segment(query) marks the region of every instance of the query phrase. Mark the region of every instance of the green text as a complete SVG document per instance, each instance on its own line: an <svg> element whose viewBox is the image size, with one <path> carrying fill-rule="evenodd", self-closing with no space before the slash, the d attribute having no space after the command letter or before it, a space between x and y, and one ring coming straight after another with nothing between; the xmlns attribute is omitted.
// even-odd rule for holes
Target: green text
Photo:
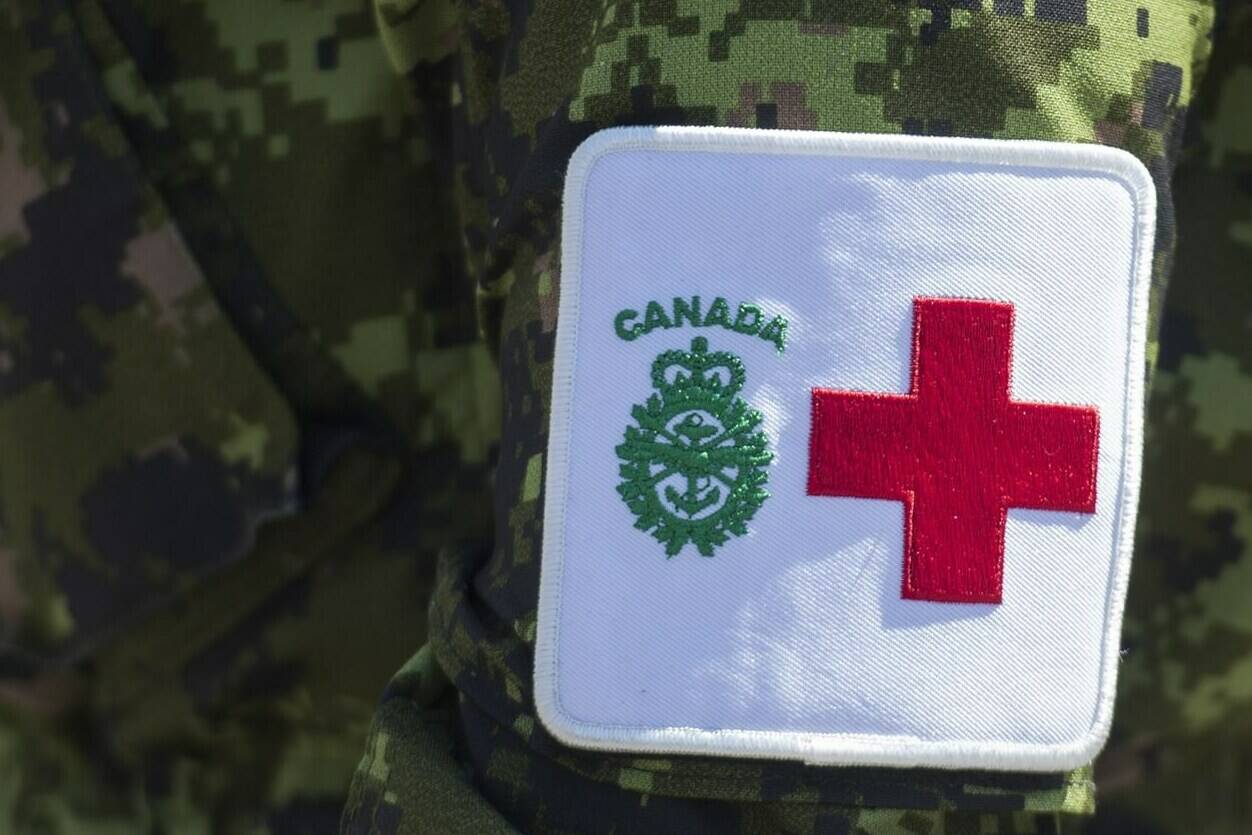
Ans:
<svg viewBox="0 0 1252 835"><path fill-rule="evenodd" d="M704 309L699 295L688 297L674 297L668 307L654 300L648 302L643 312L633 309L623 309L613 318L616 335L627 342L658 329L668 329L686 326L699 327L719 327L746 335L751 335L773 343L780 354L785 349L788 321L778 314L769 319L758 305L747 303L739 304L733 315L725 298L718 296Z"/></svg>

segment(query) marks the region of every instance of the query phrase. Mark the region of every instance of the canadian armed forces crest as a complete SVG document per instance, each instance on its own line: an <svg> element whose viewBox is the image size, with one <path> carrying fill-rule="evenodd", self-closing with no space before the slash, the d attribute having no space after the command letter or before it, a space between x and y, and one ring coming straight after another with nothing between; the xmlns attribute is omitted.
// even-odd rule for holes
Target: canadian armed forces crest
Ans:
<svg viewBox="0 0 1252 835"><path fill-rule="evenodd" d="M655 390L645 402L630 409L635 424L626 426L624 440L615 448L621 462L618 492L636 518L635 527L651 533L664 547L667 557L675 556L690 542L707 558L731 537L747 534L747 524L767 498L767 466L772 459L765 433L759 429L763 417L738 395L746 380L745 366L737 356L723 351L709 352L706 337L694 337L689 351L667 350L658 356L652 366L651 381Z"/></svg>

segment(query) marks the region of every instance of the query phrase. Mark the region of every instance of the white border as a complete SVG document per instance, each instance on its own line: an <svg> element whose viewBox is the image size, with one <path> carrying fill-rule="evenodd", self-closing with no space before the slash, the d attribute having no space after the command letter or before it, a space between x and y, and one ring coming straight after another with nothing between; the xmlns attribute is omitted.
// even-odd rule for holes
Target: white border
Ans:
<svg viewBox="0 0 1252 835"><path fill-rule="evenodd" d="M694 754L800 760L815 764L1054 771L1087 765L1103 746L1112 721L1121 628L1131 558L1140 480L1149 292L1152 265L1156 203L1154 185L1146 168L1130 152L1099 145L1033 141L810 132L708 127L609 128L592 135L577 148L569 163L564 191L561 275L546 472L543 545L535 654L534 689L537 713L546 728L560 741L574 747L647 754ZM932 741L903 736L720 729L627 727L584 722L566 714L560 700L557 670L564 546L568 442L574 394L572 371L578 332L584 190L591 170L601 157L615 152L643 150L834 156L932 161L1012 167L1049 167L1111 176L1125 187L1135 208L1124 436L1121 515L1116 531L1114 573L1107 596L1097 709L1092 725L1082 737L1060 744L1031 744L1007 741Z"/></svg>

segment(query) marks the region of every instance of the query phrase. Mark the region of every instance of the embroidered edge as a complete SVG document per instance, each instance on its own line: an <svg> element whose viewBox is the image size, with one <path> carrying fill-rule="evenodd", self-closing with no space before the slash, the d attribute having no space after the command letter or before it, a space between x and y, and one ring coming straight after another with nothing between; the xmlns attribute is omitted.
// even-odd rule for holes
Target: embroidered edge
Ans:
<svg viewBox="0 0 1252 835"><path fill-rule="evenodd" d="M627 753L700 755L798 760L815 765L858 765L1040 771L1062 771L1088 764L1102 748L1111 727L1122 621L1132 553L1141 474L1149 291L1155 230L1156 194L1148 169L1128 151L1100 145L1041 141L812 132L740 128L667 126L612 128L596 132L577 147L568 165L563 197L562 269L546 462L544 520L533 682L537 715L554 737L572 747ZM1022 167L1060 168L1109 176L1125 188L1134 208L1125 383L1125 418L1112 577L1106 598L1095 715L1085 734L1060 744L985 740L926 740L911 736L607 725L580 720L564 711L559 692L558 659L568 449L573 397L573 359L578 339L577 313L581 286L583 198L590 173L599 159L611 153L642 150L840 156Z"/></svg>
<svg viewBox="0 0 1252 835"><path fill-rule="evenodd" d="M1090 514L1096 511L1099 443L1099 411L1093 406L1012 399L1012 386L1015 340L1016 307L1012 304L975 299L916 296L913 301L913 315L910 366L910 390L904 393L835 389L812 387L807 495L817 497L852 497L900 501L904 511L904 563L902 582L902 599L955 603L1002 604L1002 592L1007 514L1011 508L1063 511ZM917 491L903 487L879 490L859 488L831 489L822 482L829 478L823 471L827 468L816 458L820 447L819 432L824 402L829 398L879 404L904 404L915 409L919 403L923 356L922 338L924 319L936 306L967 306L972 304L986 305L1004 312L1007 333L1001 346L1006 372L1008 408L1062 410L1091 415L1094 433L1086 463L1089 468L1086 490L1079 506L1047 508L1040 504L1007 504L1000 508L996 533L998 537L994 567L994 582L999 591L983 596L976 592L927 591L915 585L917 543L914 513Z"/></svg>

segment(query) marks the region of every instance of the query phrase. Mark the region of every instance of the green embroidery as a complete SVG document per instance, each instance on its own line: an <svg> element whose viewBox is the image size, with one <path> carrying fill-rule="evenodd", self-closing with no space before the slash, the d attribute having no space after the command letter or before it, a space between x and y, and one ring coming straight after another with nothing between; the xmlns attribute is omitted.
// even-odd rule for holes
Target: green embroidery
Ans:
<svg viewBox="0 0 1252 835"><path fill-rule="evenodd" d="M729 319L729 308L725 299L721 297L717 297L714 301L705 320L705 326L719 325L726 328L730 328Z"/></svg>
<svg viewBox="0 0 1252 835"><path fill-rule="evenodd" d="M618 337L626 341L631 341L644 333L644 329L642 324L637 323L627 326L628 322L638 317L638 311L631 309L624 309L617 314L614 321L614 325L615 331Z"/></svg>
<svg viewBox="0 0 1252 835"><path fill-rule="evenodd" d="M644 333L649 332L657 328L669 328L673 326L672 323L661 304L655 301L649 301L646 310L644 325Z"/></svg>
<svg viewBox="0 0 1252 835"><path fill-rule="evenodd" d="M675 326L682 326L684 318L688 320L689 324L694 327L699 327L703 324L700 313L701 303L700 296L692 296L690 301L676 296L673 301L673 319Z"/></svg>
<svg viewBox="0 0 1252 835"><path fill-rule="evenodd" d="M649 300L641 317L639 310L627 308L618 312L614 319L614 330L618 337L629 342L655 330L677 328L685 325L693 327L719 327L746 335L752 335L774 344L779 354L785 350L788 322L784 316L775 316L762 326L767 314L758 305L746 303L740 304L732 321L730 305L724 297L716 297L702 318L701 296L696 295L688 298L674 297L668 310L660 301Z"/></svg>
<svg viewBox="0 0 1252 835"><path fill-rule="evenodd" d="M665 546L666 557L673 557L688 543L694 544L701 555L709 557L732 536L746 535L748 523L766 499L767 466L772 460L766 435L758 429L763 416L737 395L747 379L742 360L727 352L708 353L707 338L694 337L690 352L671 350L660 354L652 365L652 383L656 390L643 405L635 405L630 412L637 425L627 426L623 443L615 448L621 461L619 493L636 518L635 528L649 532Z"/></svg>
<svg viewBox="0 0 1252 835"><path fill-rule="evenodd" d="M780 316L777 316L768 323L759 333L760 338L773 342L779 354L783 353L786 338L787 324L787 320Z"/></svg>
<svg viewBox="0 0 1252 835"><path fill-rule="evenodd" d="M737 332L749 335L756 335L760 329L760 321L762 317L762 311L758 306L750 304L741 304L732 327Z"/></svg>

